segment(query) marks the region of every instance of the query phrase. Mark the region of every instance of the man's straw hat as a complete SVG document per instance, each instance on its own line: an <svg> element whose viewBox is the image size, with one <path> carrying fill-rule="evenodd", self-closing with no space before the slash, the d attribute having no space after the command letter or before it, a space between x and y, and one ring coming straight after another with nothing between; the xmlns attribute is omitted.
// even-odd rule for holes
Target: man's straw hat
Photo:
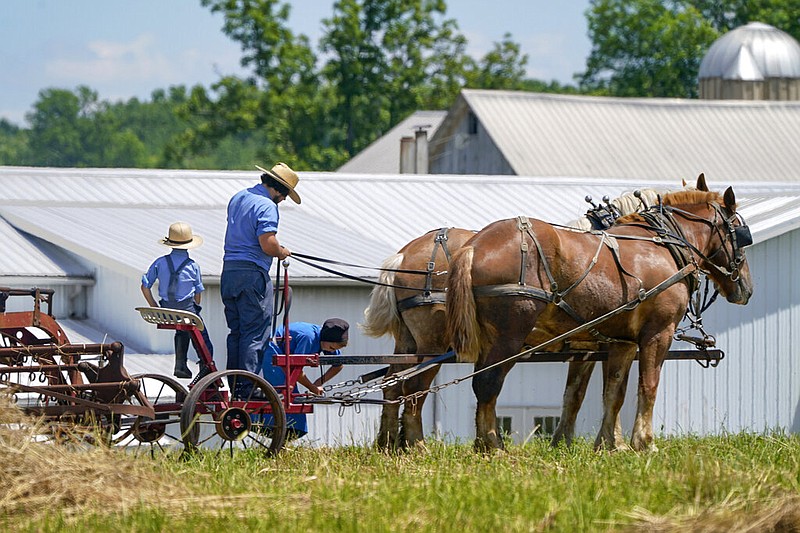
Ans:
<svg viewBox="0 0 800 533"><path fill-rule="evenodd" d="M289 196L295 203L299 204L301 203L301 199L299 195L295 190L299 180L298 176L289 166L284 163L278 163L271 168L271 170L267 170L257 165L256 168L262 172L269 175L285 186L289 189Z"/></svg>
<svg viewBox="0 0 800 533"><path fill-rule="evenodd" d="M195 248L199 246L204 242L201 236L193 234L191 226L187 223L183 222L177 222L170 225L169 229L168 236L159 240L158 242L172 248L186 250Z"/></svg>

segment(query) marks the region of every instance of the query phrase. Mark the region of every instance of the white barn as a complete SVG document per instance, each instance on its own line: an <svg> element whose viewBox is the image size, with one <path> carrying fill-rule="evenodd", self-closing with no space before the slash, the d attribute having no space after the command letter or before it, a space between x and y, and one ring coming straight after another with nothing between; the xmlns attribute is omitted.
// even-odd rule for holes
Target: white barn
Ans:
<svg viewBox="0 0 800 533"><path fill-rule="evenodd" d="M141 273L165 248L157 243L172 222L184 219L206 240L203 246L190 252L203 269L207 292L202 302L219 366L224 369L226 330L219 290L226 203L233 193L258 181L258 172L24 168L0 166L0 223L4 252L0 257L0 285L27 288L33 285L56 288L56 314L73 342L119 340L126 344L126 367L132 372L153 371L170 375L172 366L172 335L143 322L133 308L144 304L139 288ZM774 429L800 431L800 378L796 332L800 330L800 289L795 284L800 257L800 184L738 182L734 184L741 211L752 227L755 243L747 252L755 285L755 295L746 308L719 301L704 315L706 329L717 336L718 345L727 355L717 369L704 369L692 362L666 362L656 407L655 430L667 434ZM377 266L405 243L431 229L450 225L478 229L494 220L523 214L562 224L585 212L584 196L614 196L644 186L677 187L680 183L582 178L531 178L515 176L364 175L300 172L303 204L282 203L280 238L292 251L367 266ZM526 439L536 423L559 414L566 370L564 363L517 364L507 380L497 408L519 441ZM336 276L291 260L289 268L294 295L291 319L318 322L335 315L359 324L372 286ZM311 419L310 441L316 443L369 443L377 426L379 407L366 405L360 409L319 406ZM428 400L424 412L426 431L450 439L469 439L473 436L474 398L469 383L461 383ZM577 427L582 434L594 435L600 419L600 379L593 379ZM392 352L391 339L367 339L354 326L347 354L383 354ZM436 382L444 383L471 371L468 365L446 365ZM339 376L348 380L377 367L351 366ZM635 403L631 394L622 415L628 431ZM725 177L706 174L712 189L723 189ZM371 270L343 269L351 275L377 277Z"/></svg>

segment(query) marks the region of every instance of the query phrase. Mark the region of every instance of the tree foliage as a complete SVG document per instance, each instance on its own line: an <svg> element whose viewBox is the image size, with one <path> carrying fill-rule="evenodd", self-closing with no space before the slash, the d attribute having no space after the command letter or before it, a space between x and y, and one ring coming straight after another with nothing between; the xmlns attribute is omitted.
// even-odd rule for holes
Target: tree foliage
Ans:
<svg viewBox="0 0 800 533"><path fill-rule="evenodd" d="M273 0L202 0L203 5L225 17L224 32L242 47L242 65L253 70L249 79L229 77L212 86L210 91L199 88L182 109L182 116L191 126L170 148L172 163L203 149L213 149L228 136L248 132L259 141L258 157L264 160L285 160L301 168L333 170L416 109L445 109L464 85L488 87L492 84L505 87L522 87L526 59L509 37L478 64L465 54L466 41L453 20L445 19L446 5L443 0L339 0L334 3L332 16L323 20L323 36L319 44L319 55L315 55L306 36L296 36L287 26L290 4Z"/></svg>
<svg viewBox="0 0 800 533"><path fill-rule="evenodd" d="M796 38L800 37L800 0L592 0L587 12L588 30L592 46L586 70L580 77L580 89L592 93L619 96L639 96L696 98L698 94L698 76L700 63L711 44L725 32L749 22L758 21L780 28Z"/></svg>

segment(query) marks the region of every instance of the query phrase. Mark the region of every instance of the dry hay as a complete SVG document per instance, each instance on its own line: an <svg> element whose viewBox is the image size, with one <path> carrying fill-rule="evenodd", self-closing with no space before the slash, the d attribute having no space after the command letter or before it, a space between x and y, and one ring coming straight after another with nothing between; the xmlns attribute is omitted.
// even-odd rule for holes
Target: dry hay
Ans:
<svg viewBox="0 0 800 533"><path fill-rule="evenodd" d="M732 531L740 533L757 533L800 532L800 496L793 494L777 496L768 502L728 501L703 509L697 509L688 513L677 511L661 516L651 514L645 510L637 509L629 515L635 520L635 524L623 530L630 531L646 531L650 533L660 533L688 531L710 533L726 533Z"/></svg>
<svg viewBox="0 0 800 533"><path fill-rule="evenodd" d="M176 481L158 473L151 462L135 460L120 451L101 446L67 446L36 442L37 435L42 434L44 422L25 416L6 395L0 394L0 477L3 481L0 487L0 516L32 516L61 513L68 517L84 511L103 513L122 511L141 502L151 504L162 500L161 495L176 492Z"/></svg>

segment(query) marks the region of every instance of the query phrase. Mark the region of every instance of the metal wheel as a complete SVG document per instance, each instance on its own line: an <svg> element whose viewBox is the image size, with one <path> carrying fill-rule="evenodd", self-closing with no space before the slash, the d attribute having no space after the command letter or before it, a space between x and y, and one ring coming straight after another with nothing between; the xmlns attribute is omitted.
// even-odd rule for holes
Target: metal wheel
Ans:
<svg viewBox="0 0 800 533"><path fill-rule="evenodd" d="M244 370L224 370L207 375L194 385L186 400L181 413L181 430L184 435L195 431L199 439L184 442L186 449L191 450L201 446L221 451L228 448L232 456L235 448L254 449L266 455L273 455L280 451L285 442L287 420L280 396L271 384L260 376ZM237 391L235 396L229 391Z"/></svg>
<svg viewBox="0 0 800 533"><path fill-rule="evenodd" d="M152 405L156 413L155 420L142 416L124 418L121 430L114 435L114 444L133 448L135 452L149 451L152 456L157 452L163 453L185 449L187 441L197 442L197 432L190 432L184 435L180 430L180 413L189 392L182 384L172 377L158 374L137 374L132 377L140 382L140 391Z"/></svg>

